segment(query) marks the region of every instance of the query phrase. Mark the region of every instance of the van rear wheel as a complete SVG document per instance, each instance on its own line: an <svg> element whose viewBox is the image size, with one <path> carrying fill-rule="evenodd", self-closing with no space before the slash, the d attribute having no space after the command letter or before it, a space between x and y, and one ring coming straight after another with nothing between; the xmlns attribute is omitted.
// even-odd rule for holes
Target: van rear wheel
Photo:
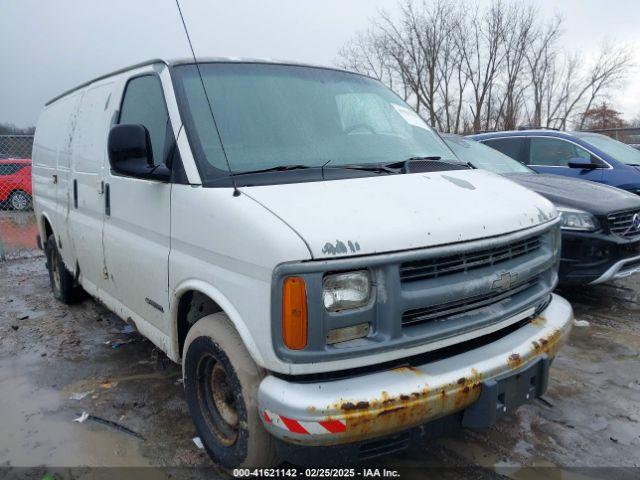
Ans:
<svg viewBox="0 0 640 480"><path fill-rule="evenodd" d="M72 303L73 297L74 278L65 266L63 261L59 253L54 235L50 235L46 243L46 248L47 268L49 272L49 276L51 288L56 299L66 304Z"/></svg>
<svg viewBox="0 0 640 480"><path fill-rule="evenodd" d="M253 360L225 313L216 313L200 319L188 332L183 351L183 374L186 398L197 432L207 452L213 460L226 468L270 467L278 464L274 438L264 429L260 418L257 402L258 387L265 373Z"/></svg>

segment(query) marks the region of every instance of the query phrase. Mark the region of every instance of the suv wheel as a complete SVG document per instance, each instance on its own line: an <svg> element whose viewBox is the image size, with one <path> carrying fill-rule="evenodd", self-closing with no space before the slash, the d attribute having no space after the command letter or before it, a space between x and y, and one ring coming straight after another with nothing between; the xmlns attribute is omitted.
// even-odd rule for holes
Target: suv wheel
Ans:
<svg viewBox="0 0 640 480"><path fill-rule="evenodd" d="M255 364L238 334L225 314L218 313L199 319L188 332L183 351L183 374L186 398L197 431L207 452L214 461L227 468L271 467L278 464L274 439L264 428L259 414L257 402L258 386L266 373Z"/></svg>

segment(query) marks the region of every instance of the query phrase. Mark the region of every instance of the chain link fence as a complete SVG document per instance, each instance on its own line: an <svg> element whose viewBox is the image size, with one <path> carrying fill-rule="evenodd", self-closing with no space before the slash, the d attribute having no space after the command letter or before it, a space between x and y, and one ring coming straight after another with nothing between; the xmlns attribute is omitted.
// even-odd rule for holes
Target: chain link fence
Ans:
<svg viewBox="0 0 640 480"><path fill-rule="evenodd" d="M0 135L0 260L37 254L36 238L37 228L32 206L31 155L33 144L33 135Z"/></svg>

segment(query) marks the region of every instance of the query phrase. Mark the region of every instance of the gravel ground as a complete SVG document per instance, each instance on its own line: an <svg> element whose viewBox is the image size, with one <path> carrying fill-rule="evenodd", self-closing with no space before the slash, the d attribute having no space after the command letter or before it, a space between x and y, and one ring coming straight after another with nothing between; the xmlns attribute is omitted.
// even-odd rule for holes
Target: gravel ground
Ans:
<svg viewBox="0 0 640 480"><path fill-rule="evenodd" d="M196 432L190 420L180 380L180 368L135 333L123 333L125 323L90 298L69 307L56 302L50 292L43 256L0 261L0 467L42 467L42 472L55 467L153 467L136 471L150 478L187 477L199 476L213 478L225 475L192 443ZM409 469L407 478L419 478L425 467L458 467L456 475L484 478L506 476L512 478L639 478L640 474L640 301L640 276L609 285L559 292L573 303L580 326L575 327L570 340L553 365L546 403L538 400L524 406L492 428L484 431L464 431L437 441L416 445L401 457L388 457L376 462L380 466ZM127 428L130 432L90 419L82 423L73 422L83 411ZM81 477L77 468L72 476ZM201 471L190 467L209 467Z"/></svg>

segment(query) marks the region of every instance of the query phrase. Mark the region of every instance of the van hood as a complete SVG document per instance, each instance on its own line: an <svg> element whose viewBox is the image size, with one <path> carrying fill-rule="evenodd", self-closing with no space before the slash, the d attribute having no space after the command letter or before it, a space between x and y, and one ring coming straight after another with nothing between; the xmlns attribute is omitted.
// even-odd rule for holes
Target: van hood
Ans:
<svg viewBox="0 0 640 480"><path fill-rule="evenodd" d="M555 205L576 208L601 216L614 212L625 210L640 209L640 196L631 193L621 189L590 181L571 178L552 174L518 173L504 176L538 193L553 202Z"/></svg>
<svg viewBox="0 0 640 480"><path fill-rule="evenodd" d="M500 235L528 228L553 220L558 215L553 204L530 190L492 173L481 170L461 170L358 178L354 179L264 186L244 187L240 190L261 204L294 229L306 241L313 259L331 258L406 250L473 240Z"/></svg>

